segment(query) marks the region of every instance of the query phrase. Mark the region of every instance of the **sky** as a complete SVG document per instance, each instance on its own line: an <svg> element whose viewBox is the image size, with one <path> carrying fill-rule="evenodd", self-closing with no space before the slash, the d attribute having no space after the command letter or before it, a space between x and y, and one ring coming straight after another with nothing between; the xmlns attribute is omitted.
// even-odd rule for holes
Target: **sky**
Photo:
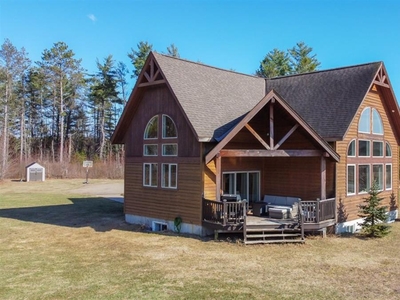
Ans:
<svg viewBox="0 0 400 300"><path fill-rule="evenodd" d="M133 67L127 54L132 48L136 50L139 41L146 41L153 45L153 49L160 53L166 53L168 48L172 43L176 45L182 58L247 74L254 74L261 61L268 52L276 48L284 51L294 46L301 41L313 48L313 53L322 64L318 68L322 70L379 61L383 61L398 101L400 100L400 0L281 0L277 1L261 0L222 0L216 1L200 0L149 0L143 1L123 0L0 0L0 40L2 44L7 37L19 50L23 46L32 62L39 61L44 50L49 49L58 41L65 42L74 53L77 59L82 59L82 66L90 73L96 73L96 59L102 61L111 53L115 61L123 61L132 72ZM134 86L134 79L129 78L130 86Z"/></svg>

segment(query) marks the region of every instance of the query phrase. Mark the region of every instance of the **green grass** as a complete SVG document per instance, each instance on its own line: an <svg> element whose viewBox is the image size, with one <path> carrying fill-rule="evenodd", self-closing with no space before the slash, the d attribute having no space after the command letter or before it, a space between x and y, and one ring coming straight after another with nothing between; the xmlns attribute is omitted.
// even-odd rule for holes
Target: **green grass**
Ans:
<svg viewBox="0 0 400 300"><path fill-rule="evenodd" d="M219 241L171 233L159 234L141 231L139 226L126 224L123 216L122 205L102 198L81 195L70 192L81 185L82 181L65 181L61 180L44 183L23 183L7 182L0 185L0 299L321 299L400 299L400 223L394 223L390 235L378 240L349 237L309 238L304 245L262 245L246 246L223 239ZM108 184L107 180L92 184Z"/></svg>

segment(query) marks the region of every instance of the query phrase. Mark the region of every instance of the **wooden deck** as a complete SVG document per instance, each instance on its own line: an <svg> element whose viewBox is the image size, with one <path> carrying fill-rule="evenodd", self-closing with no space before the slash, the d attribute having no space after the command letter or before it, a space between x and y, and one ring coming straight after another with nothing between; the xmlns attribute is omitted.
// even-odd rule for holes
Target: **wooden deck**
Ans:
<svg viewBox="0 0 400 300"><path fill-rule="evenodd" d="M214 201L203 199L203 226L213 230L216 236L220 233L233 232L242 232L245 244L261 243L294 242L304 242L304 232L320 230L335 224L335 198L323 200L316 200L300 201L300 207L298 216L294 219L286 218L285 219L271 218L267 216L255 216L249 213L246 201L231 202L221 201Z"/></svg>

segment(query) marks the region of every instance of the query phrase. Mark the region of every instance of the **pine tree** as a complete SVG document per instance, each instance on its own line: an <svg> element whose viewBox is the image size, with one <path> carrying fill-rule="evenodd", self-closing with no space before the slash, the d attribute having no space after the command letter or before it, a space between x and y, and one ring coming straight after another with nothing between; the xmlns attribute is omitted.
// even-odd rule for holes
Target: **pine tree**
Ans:
<svg viewBox="0 0 400 300"><path fill-rule="evenodd" d="M381 206L381 202L384 198L378 196L381 192L377 189L379 189L378 184L374 182L369 192L369 196L364 199L364 205L359 206L360 209L359 214L360 217L365 218L361 224L361 233L366 236L371 237L383 237L389 233L390 226L386 223L387 217L387 206Z"/></svg>

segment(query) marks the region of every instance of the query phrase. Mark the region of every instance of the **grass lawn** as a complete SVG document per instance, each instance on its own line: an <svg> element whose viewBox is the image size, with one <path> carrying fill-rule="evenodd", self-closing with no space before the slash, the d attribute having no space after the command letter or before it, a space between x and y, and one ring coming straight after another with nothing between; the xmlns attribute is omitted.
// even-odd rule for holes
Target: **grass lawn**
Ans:
<svg viewBox="0 0 400 300"><path fill-rule="evenodd" d="M309 238L304 245L264 245L244 246L226 239L218 241L171 233L159 234L141 231L139 226L125 224L122 204L98 197L71 192L82 186L82 180L55 180L42 183L6 182L0 184L0 299L233 299L400 299L400 222L393 223L391 235L381 239L363 239L356 236L347 237ZM113 181L99 180L90 184L106 185Z"/></svg>

